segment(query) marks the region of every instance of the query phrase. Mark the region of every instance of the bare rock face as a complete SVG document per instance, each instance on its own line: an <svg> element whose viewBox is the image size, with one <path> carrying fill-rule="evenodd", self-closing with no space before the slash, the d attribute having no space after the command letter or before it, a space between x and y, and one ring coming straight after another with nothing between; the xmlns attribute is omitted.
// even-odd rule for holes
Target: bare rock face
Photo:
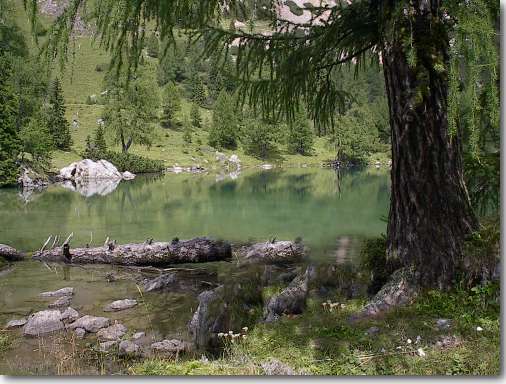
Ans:
<svg viewBox="0 0 506 384"><path fill-rule="evenodd" d="M23 336L38 336L49 333L57 331L64 329L64 325L61 320L61 316L60 311L56 310L44 310L33 314L29 317L27 322L23 330Z"/></svg>
<svg viewBox="0 0 506 384"><path fill-rule="evenodd" d="M23 190L31 190L29 191L37 190L41 190L48 186L48 182L47 178L36 172L32 169L25 167L23 167L18 178L18 183Z"/></svg>
<svg viewBox="0 0 506 384"><path fill-rule="evenodd" d="M125 299L121 300L118 300L111 303L105 306L104 311L108 312L115 311L119 311L131 308L137 305L137 301L133 299Z"/></svg>
<svg viewBox="0 0 506 384"><path fill-rule="evenodd" d="M110 319L103 317L98 317L87 315L85 315L68 325L68 329L84 328L87 332L95 333L99 331L100 329L108 327L110 323Z"/></svg>
<svg viewBox="0 0 506 384"><path fill-rule="evenodd" d="M312 267L309 267L304 274L294 278L287 288L286 288L280 293L271 297L265 309L265 321L270 322L274 321L284 314L299 314L303 312L306 306L306 301L308 293L308 286L311 275Z"/></svg>
<svg viewBox="0 0 506 384"><path fill-rule="evenodd" d="M153 352L161 354L177 355L183 352L191 351L191 344L187 342L175 339L170 340L161 340L163 341L153 343L151 346Z"/></svg>
<svg viewBox="0 0 506 384"><path fill-rule="evenodd" d="M285 241L275 241L273 242L267 242L254 244L248 249L244 259L244 263L282 264L298 262L302 260L305 255L305 250L303 244L299 242Z"/></svg>
<svg viewBox="0 0 506 384"><path fill-rule="evenodd" d="M40 296L43 297L51 297L68 296L73 295L74 291L74 288L72 287L66 287L55 291L50 291L41 293Z"/></svg>
<svg viewBox="0 0 506 384"><path fill-rule="evenodd" d="M64 311L62 312L61 316L61 320L65 322L72 322L79 318L79 314L78 311L77 311L71 307L69 307Z"/></svg>
<svg viewBox="0 0 506 384"><path fill-rule="evenodd" d="M26 324L27 322L28 321L24 318L20 319L17 319L11 320L7 323L5 328L8 330L20 327Z"/></svg>
<svg viewBox="0 0 506 384"><path fill-rule="evenodd" d="M8 261L18 261L23 260L24 256L23 254L12 247L4 244L0 244L0 257L2 257Z"/></svg>
<svg viewBox="0 0 506 384"><path fill-rule="evenodd" d="M135 356L140 354L141 352L140 346L132 342L127 340L124 340L119 343L118 350L118 354L121 356Z"/></svg>
<svg viewBox="0 0 506 384"><path fill-rule="evenodd" d="M100 329L97 333L97 338L102 341L111 341L118 340L122 337L124 336L127 331L127 328L122 324L118 323L105 328Z"/></svg>
<svg viewBox="0 0 506 384"><path fill-rule="evenodd" d="M62 296L53 302L48 305L49 308L59 308L68 307L71 303L72 299L71 296Z"/></svg>

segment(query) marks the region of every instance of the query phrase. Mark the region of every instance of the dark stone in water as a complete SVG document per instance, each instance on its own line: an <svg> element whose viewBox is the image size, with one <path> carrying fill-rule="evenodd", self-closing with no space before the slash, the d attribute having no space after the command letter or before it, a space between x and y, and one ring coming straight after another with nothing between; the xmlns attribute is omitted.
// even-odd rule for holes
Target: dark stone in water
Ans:
<svg viewBox="0 0 506 384"><path fill-rule="evenodd" d="M281 316L285 314L299 314L303 312L306 306L306 300L308 293L308 288L312 267L308 267L305 273L294 278L290 285L277 295L274 295L269 301L265 310L265 321L270 322L277 320Z"/></svg>

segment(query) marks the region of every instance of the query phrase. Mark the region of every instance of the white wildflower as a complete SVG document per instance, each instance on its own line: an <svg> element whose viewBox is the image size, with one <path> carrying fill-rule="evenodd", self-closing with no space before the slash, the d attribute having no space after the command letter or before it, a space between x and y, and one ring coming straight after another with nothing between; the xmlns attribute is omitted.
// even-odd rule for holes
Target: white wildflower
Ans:
<svg viewBox="0 0 506 384"><path fill-rule="evenodd" d="M407 340L407 344L411 344L412 342L412 341L409 337Z"/></svg>
<svg viewBox="0 0 506 384"><path fill-rule="evenodd" d="M426 354L422 348L418 348L417 352L420 357L425 357L426 355Z"/></svg>
<svg viewBox="0 0 506 384"><path fill-rule="evenodd" d="M477 326L476 329L476 331L480 332L483 331L483 328L479 326Z"/></svg>

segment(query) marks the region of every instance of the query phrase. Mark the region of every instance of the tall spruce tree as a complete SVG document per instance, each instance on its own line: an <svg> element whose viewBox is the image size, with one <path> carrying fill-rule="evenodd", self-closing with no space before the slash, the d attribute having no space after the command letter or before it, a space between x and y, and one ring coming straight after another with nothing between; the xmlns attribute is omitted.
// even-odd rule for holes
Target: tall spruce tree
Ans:
<svg viewBox="0 0 506 384"><path fill-rule="evenodd" d="M199 107L195 104L193 102L191 108L190 112L191 122L194 127L201 128L202 123L202 119Z"/></svg>
<svg viewBox="0 0 506 384"><path fill-rule="evenodd" d="M168 128L172 126L175 115L181 108L181 96L178 88L171 80L165 87L163 91L162 98L162 114L160 123L163 127Z"/></svg>
<svg viewBox="0 0 506 384"><path fill-rule="evenodd" d="M49 108L47 115L48 118L47 125L52 136L55 148L66 151L70 150L72 144L72 140L69 123L65 117L65 106L61 84L58 78L55 78L52 82L48 98Z"/></svg>
<svg viewBox="0 0 506 384"><path fill-rule="evenodd" d="M287 148L290 153L305 155L309 155L313 149L313 134L306 113L302 110L297 111L293 120L288 123L287 136Z"/></svg>
<svg viewBox="0 0 506 384"><path fill-rule="evenodd" d="M232 98L226 91L222 91L219 95L214 107L212 118L212 122L209 133L209 144L214 147L220 149L225 148L230 149L234 149L237 147L238 125L237 115L234 107L234 103Z"/></svg>
<svg viewBox="0 0 506 384"><path fill-rule="evenodd" d="M21 149L21 142L19 138L16 125L18 105L18 100L10 81L12 74L12 64L9 58L0 49L0 68L3 68L0 72L0 186L16 185L19 169L16 163L17 157Z"/></svg>

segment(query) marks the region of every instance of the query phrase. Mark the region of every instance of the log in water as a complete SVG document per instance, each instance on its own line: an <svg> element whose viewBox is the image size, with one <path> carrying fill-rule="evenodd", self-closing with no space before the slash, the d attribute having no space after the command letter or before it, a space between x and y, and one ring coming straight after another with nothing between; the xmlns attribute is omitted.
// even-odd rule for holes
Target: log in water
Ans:
<svg viewBox="0 0 506 384"><path fill-rule="evenodd" d="M85 248L70 248L70 262L78 264L110 264L143 266L147 265L154 266L159 266L171 264L218 261L230 259L232 255L231 245L224 241L201 238L194 239L168 242L137 243L120 245L109 244L101 247ZM56 247L52 249L34 252L33 258L37 260L56 262L69 262L68 257L64 257L64 247Z"/></svg>

